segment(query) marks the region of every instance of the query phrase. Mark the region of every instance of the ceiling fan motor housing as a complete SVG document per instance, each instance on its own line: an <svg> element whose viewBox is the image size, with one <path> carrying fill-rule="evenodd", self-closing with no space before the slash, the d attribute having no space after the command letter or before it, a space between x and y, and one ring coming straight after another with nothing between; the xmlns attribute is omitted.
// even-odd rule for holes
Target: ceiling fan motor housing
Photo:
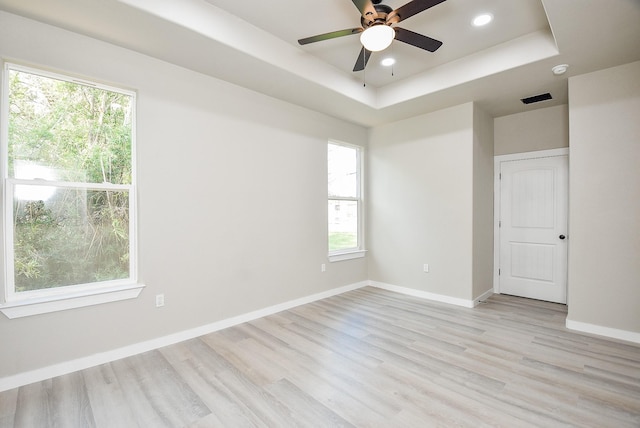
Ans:
<svg viewBox="0 0 640 428"><path fill-rule="evenodd" d="M380 4L374 4L374 7L378 15L376 18L370 19L364 16L361 17L361 24L364 30L370 27L376 25L390 25L396 22L393 22L393 17L389 20L386 19L393 10L392 8L386 5Z"/></svg>

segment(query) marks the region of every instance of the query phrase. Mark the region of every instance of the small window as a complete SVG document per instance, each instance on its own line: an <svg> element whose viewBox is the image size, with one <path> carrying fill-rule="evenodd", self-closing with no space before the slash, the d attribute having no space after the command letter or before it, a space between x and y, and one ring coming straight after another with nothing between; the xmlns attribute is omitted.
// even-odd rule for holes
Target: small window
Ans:
<svg viewBox="0 0 640 428"><path fill-rule="evenodd" d="M359 147L335 143L328 143L328 240L329 256L336 255L354 253L362 253L363 248L362 225L361 170L361 151ZM356 258L363 255L358 254Z"/></svg>
<svg viewBox="0 0 640 428"><path fill-rule="evenodd" d="M3 113L7 123L2 134L3 172L5 187L4 203L5 219L5 303L34 299L40 300L63 295L102 289L136 282L135 257L135 212L133 147L135 130L135 93L94 83L80 82L70 77L5 63Z"/></svg>

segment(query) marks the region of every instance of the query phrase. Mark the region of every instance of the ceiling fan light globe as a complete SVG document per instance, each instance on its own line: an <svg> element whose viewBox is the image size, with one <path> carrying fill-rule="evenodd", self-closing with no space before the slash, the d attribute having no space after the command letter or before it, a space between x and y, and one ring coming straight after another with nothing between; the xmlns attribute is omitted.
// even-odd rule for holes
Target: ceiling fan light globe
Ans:
<svg viewBox="0 0 640 428"><path fill-rule="evenodd" d="M376 25L367 28L362 34L361 32L360 40L364 48L372 52L376 52L381 51L389 47L395 36L395 30L389 26L384 24Z"/></svg>

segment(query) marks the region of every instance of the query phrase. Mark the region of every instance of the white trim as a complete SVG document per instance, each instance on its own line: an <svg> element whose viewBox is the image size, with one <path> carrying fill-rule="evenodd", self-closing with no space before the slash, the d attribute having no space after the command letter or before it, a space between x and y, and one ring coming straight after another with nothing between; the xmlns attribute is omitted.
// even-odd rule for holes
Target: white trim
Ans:
<svg viewBox="0 0 640 428"><path fill-rule="evenodd" d="M0 379L0 392L16 388L21 386L78 371L167 346L217 331L226 328L273 314L302 305L310 303L367 286L367 280L358 283L352 284L286 302L209 324L180 332L101 353L6 377Z"/></svg>
<svg viewBox="0 0 640 428"><path fill-rule="evenodd" d="M339 253L332 253L328 255L329 262L335 262L365 257L367 250L354 250L356 251L351 251Z"/></svg>
<svg viewBox="0 0 640 428"><path fill-rule="evenodd" d="M524 160L547 157L564 156L569 156L569 147L562 148L502 155L494 156L494 247L494 252L493 287L495 294L500 294L500 284L498 271L500 267L500 230L499 226L500 218L500 166L501 162Z"/></svg>
<svg viewBox="0 0 640 428"><path fill-rule="evenodd" d="M563 148L535 151L501 155L494 156L494 159L499 162L531 159L549 157L561 156L565 155L569 155L569 150L568 146Z"/></svg>
<svg viewBox="0 0 640 428"><path fill-rule="evenodd" d="M66 182L53 180L37 179L27 179L7 178L7 181L13 186L21 185L36 186L57 187L67 189L106 190L131 191L133 184L122 184L102 183L80 182Z"/></svg>
<svg viewBox="0 0 640 428"><path fill-rule="evenodd" d="M336 200L337 201L351 201L356 202L358 215L357 218L357 247L348 249L337 250L328 252L328 256L329 262L334 262L347 260L364 257L366 252L365 225L363 176L364 172L364 146L356 145L337 140L329 139L327 145L340 146L355 150L356 154L356 197L346 197L331 195L327 191L328 201ZM329 224L329 220L327 217L327 228ZM328 160L327 162L327 175L328 173Z"/></svg>
<svg viewBox="0 0 640 428"><path fill-rule="evenodd" d="M130 284L124 285L98 288L94 287L83 292L69 293L56 296L51 296L22 299L2 304L0 304L0 311L10 319L42 314L70 309L124 300L137 298L140 293L145 286L144 284Z"/></svg>
<svg viewBox="0 0 640 428"><path fill-rule="evenodd" d="M88 78L65 71L56 71L44 68L39 65L24 65L18 62L6 61L3 63L10 69L25 73L34 74L43 77L59 80L108 91L115 92L130 96L136 97L136 90L128 89L118 86L99 82L91 78Z"/></svg>
<svg viewBox="0 0 640 428"><path fill-rule="evenodd" d="M398 293L433 301L455 305L468 308L472 308L476 306L480 300L483 300L493 294L493 290L490 290L484 293L479 297L473 300L463 299L414 289L373 281L369 281L370 286Z"/></svg>
<svg viewBox="0 0 640 428"><path fill-rule="evenodd" d="M473 307L477 306L482 302L483 302L489 298L494 294L494 290L493 289L489 289L478 297L473 300Z"/></svg>
<svg viewBox="0 0 640 428"><path fill-rule="evenodd" d="M68 182L39 179L21 179L8 177L8 125L0 126L0 156L4 160L0 165L0 169L5 206L3 213L2 227L5 235L3 239L4 273L4 284L0 284L0 311L10 319L135 298L139 295L144 285L138 284L137 267L138 258L137 237L137 177L136 148L137 95L136 91L102 83L63 72L57 72L6 61L2 65L2 100L9 101L9 73L14 71L91 87L105 91L117 93L131 98L131 139L130 148L131 184ZM14 246L13 209L14 190L17 185L44 186L68 189L111 190L128 192L129 236L129 277L124 279L48 288L21 292L15 291L14 264ZM8 123L8 108L0 108L0 125Z"/></svg>
<svg viewBox="0 0 640 428"><path fill-rule="evenodd" d="M566 319L566 328L571 330L617 339L636 343L640 343L640 333L636 332L618 329L602 326Z"/></svg>

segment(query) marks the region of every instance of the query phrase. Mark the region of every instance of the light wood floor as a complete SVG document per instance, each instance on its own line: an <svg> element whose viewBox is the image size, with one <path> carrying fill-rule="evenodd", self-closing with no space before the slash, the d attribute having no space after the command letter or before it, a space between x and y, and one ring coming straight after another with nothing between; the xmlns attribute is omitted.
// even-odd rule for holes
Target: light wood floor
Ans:
<svg viewBox="0 0 640 428"><path fill-rule="evenodd" d="M498 295L473 310L434 303L373 288L364 288L161 349L6 392L0 394L0 427L335 427L428 427L432 426L507 427L640 427L640 346L570 332L564 328L566 308L562 305Z"/></svg>

